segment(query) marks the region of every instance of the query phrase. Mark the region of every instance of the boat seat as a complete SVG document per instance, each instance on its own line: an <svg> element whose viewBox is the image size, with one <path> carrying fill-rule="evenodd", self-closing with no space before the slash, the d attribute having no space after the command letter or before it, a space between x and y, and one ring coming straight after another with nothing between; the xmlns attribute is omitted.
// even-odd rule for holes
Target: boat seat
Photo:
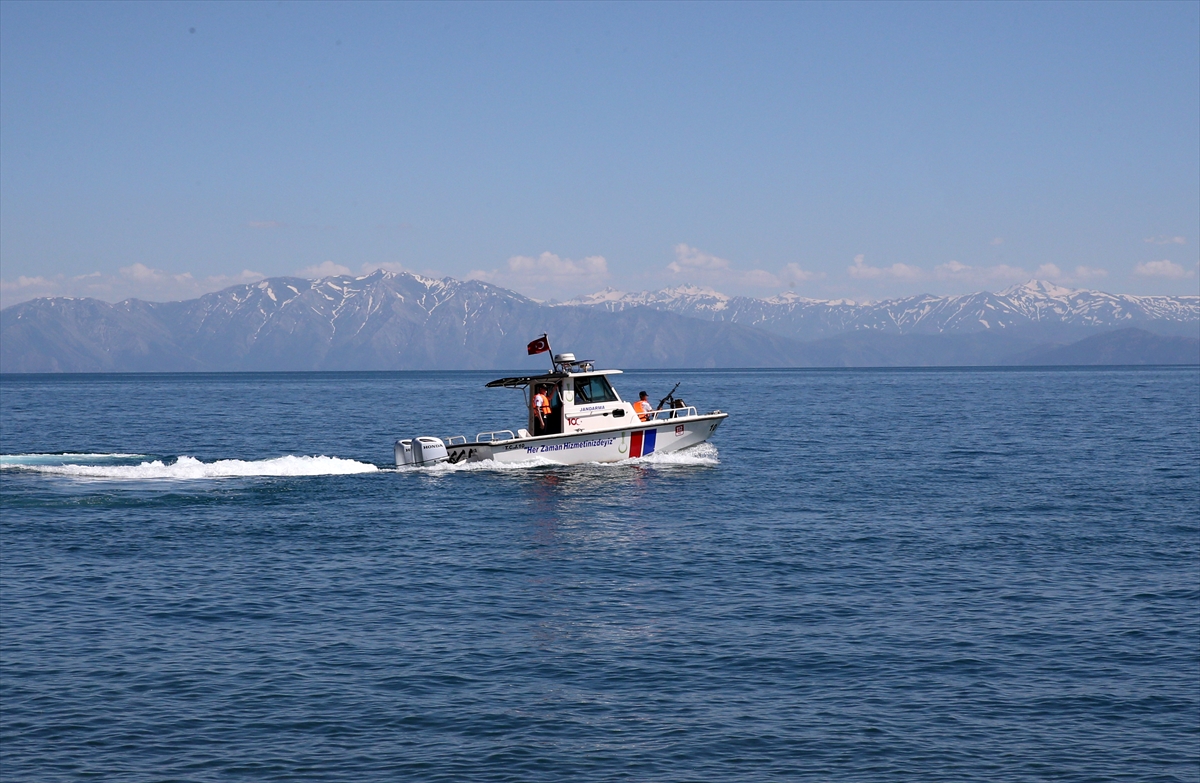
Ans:
<svg viewBox="0 0 1200 783"><path fill-rule="evenodd" d="M519 438L526 438L530 437L530 432L526 429L520 428L517 433Z"/></svg>

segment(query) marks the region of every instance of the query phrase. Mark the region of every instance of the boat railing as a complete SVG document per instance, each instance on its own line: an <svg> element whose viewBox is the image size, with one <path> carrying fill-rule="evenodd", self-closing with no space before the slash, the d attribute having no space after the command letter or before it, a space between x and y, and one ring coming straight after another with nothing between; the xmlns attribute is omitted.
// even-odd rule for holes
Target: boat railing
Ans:
<svg viewBox="0 0 1200 783"><path fill-rule="evenodd" d="M497 431L479 433L476 438L475 443L483 443L516 439L515 433L510 430L501 430ZM500 437L505 435L508 437Z"/></svg>
<svg viewBox="0 0 1200 783"><path fill-rule="evenodd" d="M459 435L461 436L452 436L446 439L446 445L462 445L467 443L467 439L466 436Z"/></svg>
<svg viewBox="0 0 1200 783"><path fill-rule="evenodd" d="M645 414L648 418L645 421L660 421L688 417L697 416L699 411L693 406L687 406L679 408L666 408L654 411L650 411Z"/></svg>

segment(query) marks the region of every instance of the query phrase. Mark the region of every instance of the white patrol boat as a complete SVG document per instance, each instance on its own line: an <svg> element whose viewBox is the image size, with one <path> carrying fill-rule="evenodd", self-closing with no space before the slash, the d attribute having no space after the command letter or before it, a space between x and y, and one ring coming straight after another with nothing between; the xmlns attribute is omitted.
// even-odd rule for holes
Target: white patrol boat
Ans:
<svg viewBox="0 0 1200 783"><path fill-rule="evenodd" d="M621 370L595 370L591 360L576 360L572 353L553 354L551 373L502 378L487 383L488 388L510 388L523 390L528 427L479 433L472 441L463 435L448 438L422 437L400 440L395 443L396 466L413 466L493 460L503 463L516 463L541 458L566 465L594 462L614 462L683 449L706 441L728 415L718 410L703 414L674 396L675 388L652 409L639 413L632 404L622 400L609 381L609 376L621 374ZM550 350L544 337L530 344L530 354ZM542 403L551 411L541 415ZM532 407L536 398L539 408Z"/></svg>

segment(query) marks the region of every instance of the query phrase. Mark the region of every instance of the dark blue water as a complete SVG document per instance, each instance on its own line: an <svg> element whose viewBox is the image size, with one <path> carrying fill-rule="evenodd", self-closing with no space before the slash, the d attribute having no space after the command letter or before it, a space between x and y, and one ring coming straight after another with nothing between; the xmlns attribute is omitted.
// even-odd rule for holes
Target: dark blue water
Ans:
<svg viewBox="0 0 1200 783"><path fill-rule="evenodd" d="M580 467L185 478L208 473L289 473L390 468L392 439L400 435L469 433L519 425L519 397L473 373L57 377L0 377L0 433L4 455L126 453L134 457L6 458L0 477L0 769L4 781L481 780L1200 781L1200 371L1189 369L1018 371L766 371L626 374L616 385L627 396L643 388L660 397L676 379L688 403L732 412L710 451L670 462ZM285 455L338 457L338 461L278 460Z"/></svg>

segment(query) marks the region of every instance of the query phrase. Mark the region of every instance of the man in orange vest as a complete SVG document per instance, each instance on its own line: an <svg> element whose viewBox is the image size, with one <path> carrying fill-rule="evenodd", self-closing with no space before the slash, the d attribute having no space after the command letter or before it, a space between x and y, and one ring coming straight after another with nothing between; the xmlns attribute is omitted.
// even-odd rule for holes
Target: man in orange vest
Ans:
<svg viewBox="0 0 1200 783"><path fill-rule="evenodd" d="M534 414L534 434L539 435L546 434L547 426L547 420L551 412L550 399L545 386L539 386L537 392L534 396L531 404Z"/></svg>
<svg viewBox="0 0 1200 783"><path fill-rule="evenodd" d="M650 413L652 410L652 406L648 399L647 391L641 391L639 395L640 399L633 406L641 421L647 421L651 418Z"/></svg>

